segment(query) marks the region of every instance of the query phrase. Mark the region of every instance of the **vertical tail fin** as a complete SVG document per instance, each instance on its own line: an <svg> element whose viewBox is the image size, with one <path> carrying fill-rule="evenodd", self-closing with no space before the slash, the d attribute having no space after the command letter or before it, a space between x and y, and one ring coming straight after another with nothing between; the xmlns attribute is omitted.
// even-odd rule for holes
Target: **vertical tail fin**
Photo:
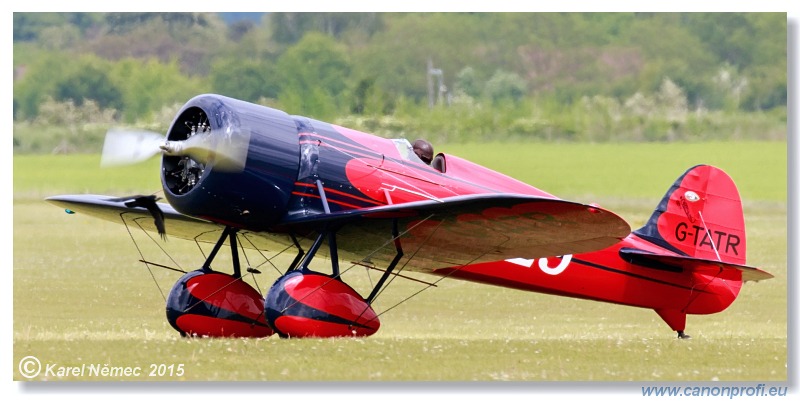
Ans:
<svg viewBox="0 0 800 403"><path fill-rule="evenodd" d="M684 256L744 265L746 261L746 247L745 226L741 200L735 183L725 172L718 168L706 165L699 165L691 168L678 178L663 198L645 226L633 233L657 245Z"/></svg>

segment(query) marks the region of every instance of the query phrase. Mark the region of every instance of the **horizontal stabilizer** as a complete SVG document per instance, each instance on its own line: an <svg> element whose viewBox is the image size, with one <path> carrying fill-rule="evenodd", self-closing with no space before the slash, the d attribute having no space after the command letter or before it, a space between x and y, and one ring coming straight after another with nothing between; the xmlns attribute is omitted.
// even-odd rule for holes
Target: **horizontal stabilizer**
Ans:
<svg viewBox="0 0 800 403"><path fill-rule="evenodd" d="M769 273L754 267L732 263L706 259L683 256L659 254L637 249L627 248L622 248L619 253L623 259L631 263L655 269L673 271L697 271L710 272L726 270L739 270L742 274L742 281L759 281L775 277Z"/></svg>

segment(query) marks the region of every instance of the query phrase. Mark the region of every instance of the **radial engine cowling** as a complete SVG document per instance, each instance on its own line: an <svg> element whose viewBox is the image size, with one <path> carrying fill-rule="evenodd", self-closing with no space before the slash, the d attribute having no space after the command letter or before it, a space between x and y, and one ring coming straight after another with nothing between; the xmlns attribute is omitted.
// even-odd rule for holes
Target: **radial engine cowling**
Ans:
<svg viewBox="0 0 800 403"><path fill-rule="evenodd" d="M297 128L293 119L285 112L218 95L205 94L191 99L183 106L168 131L167 140L175 145L179 152L167 153L162 157L161 178L165 195L170 204L181 213L252 230L264 230L285 215L298 170L299 154ZM185 150L192 141L205 143L199 150Z"/></svg>

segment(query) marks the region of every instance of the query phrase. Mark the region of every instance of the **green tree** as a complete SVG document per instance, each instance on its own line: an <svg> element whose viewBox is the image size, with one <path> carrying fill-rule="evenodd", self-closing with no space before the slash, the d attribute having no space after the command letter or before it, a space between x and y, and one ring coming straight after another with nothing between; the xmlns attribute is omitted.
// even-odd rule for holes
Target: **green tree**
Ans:
<svg viewBox="0 0 800 403"><path fill-rule="evenodd" d="M364 36L368 37L383 27L382 18L383 14L377 13L271 13L269 23L274 40L285 45L291 45L297 43L308 33L317 32L339 39L348 32L358 32Z"/></svg>
<svg viewBox="0 0 800 403"><path fill-rule="evenodd" d="M281 105L292 113L307 114L318 118L331 117L337 113L346 111L348 106L341 97L345 92L351 68L344 49L331 38L319 33L309 33L296 44L287 49L277 62L277 69L281 77L278 98Z"/></svg>
<svg viewBox="0 0 800 403"><path fill-rule="evenodd" d="M637 47L642 53L644 63L639 73L639 90L650 93L657 91L667 76L684 90L691 104L695 105L699 104L708 90L719 65L719 61L713 54L709 53L700 38L679 25L680 14L659 13L652 15L639 15L627 28L622 36L622 44Z"/></svg>
<svg viewBox="0 0 800 403"><path fill-rule="evenodd" d="M456 76L455 92L461 92L473 98L477 98L481 95L483 86L480 82L476 72L474 68L467 66L460 71Z"/></svg>
<svg viewBox="0 0 800 403"><path fill-rule="evenodd" d="M162 63L153 59L146 61L128 58L114 64L111 69L110 76L115 83L122 89L123 97L123 116L126 121L131 122L147 117L161 109L162 107L185 102L194 95L208 91L210 87L204 79L188 77L180 71L180 67L177 61Z"/></svg>
<svg viewBox="0 0 800 403"><path fill-rule="evenodd" d="M73 27L83 33L100 22L100 14L96 13L78 13L80 12L71 13L36 12L15 12L13 15L13 41L33 41L38 40L41 33L48 28L69 27Z"/></svg>
<svg viewBox="0 0 800 403"><path fill-rule="evenodd" d="M518 101L527 93L525 81L517 74L501 70L497 70L487 82L485 86L485 96L494 102L506 101L504 100Z"/></svg>
<svg viewBox="0 0 800 403"><path fill-rule="evenodd" d="M76 66L78 69L69 73L61 80L56 83L54 91L54 100L63 102L70 100L77 106L82 106L85 101L92 100L96 102L100 109L114 109L118 110L122 108L122 94L118 87L110 80L106 71L91 65L85 66Z"/></svg>
<svg viewBox="0 0 800 403"><path fill-rule="evenodd" d="M118 33L123 33L132 31L137 29L141 26L154 22L158 24L165 25L171 30L178 30L192 28L196 26L203 28L210 26L209 17L203 13L179 12L120 12L118 13L109 13L105 14L105 21L111 32Z"/></svg>
<svg viewBox="0 0 800 403"><path fill-rule="evenodd" d="M385 16L387 29L375 34L367 47L359 48L355 53L356 77L374 77L376 86L394 97L406 96L416 101L428 100L427 77L428 60L432 60L434 67L443 71L444 84L448 87L452 87L457 73L470 64L480 72L485 64L498 61L495 57L498 53L480 29L488 24L481 21L484 16L460 13L410 13Z"/></svg>
<svg viewBox="0 0 800 403"><path fill-rule="evenodd" d="M24 58L28 59L26 64L15 65L16 73L13 90L14 108L14 118L21 120L33 120L38 113L39 106L47 96L53 97L55 87L60 75L60 71L64 65L64 55L52 52Z"/></svg>
<svg viewBox="0 0 800 403"><path fill-rule="evenodd" d="M394 102L376 86L374 78L366 78L359 81L356 85L353 91L350 112L359 115L368 115L372 116L387 115L393 113Z"/></svg>
<svg viewBox="0 0 800 403"><path fill-rule="evenodd" d="M271 63L254 60L223 59L212 65L210 76L211 89L215 92L228 96L252 102L256 102L263 98L277 98L279 89L279 80L276 76L275 69Z"/></svg>
<svg viewBox="0 0 800 403"><path fill-rule="evenodd" d="M42 53L29 64L25 66L25 71L15 83L14 88L15 109L14 113L16 118L32 120L38 113L39 105L49 97L58 101L64 101L71 98L77 106L82 104L84 99L93 99L103 108L118 108L122 106L121 99L121 90L114 81L110 79L107 72L111 63L92 55L85 55L69 57L61 53L47 52Z"/></svg>
<svg viewBox="0 0 800 403"><path fill-rule="evenodd" d="M551 113L572 109L583 97L612 97L621 102L637 93L653 98L667 77L684 92L689 110L700 108L724 111L785 109L787 96L786 13L265 13L262 22L225 25L215 13L14 13L14 119L34 119L43 100L88 96L113 99L111 92L95 92L90 87L118 88L124 115L128 120L156 113L163 107L209 89L254 102L263 97L277 98L277 105L291 112L310 114L322 118L354 113L369 115L406 111L447 115L444 111L427 110L427 60L443 72L443 82L457 98L451 103L498 109L500 104L480 104L484 88L496 72L491 86L505 108L513 102L537 100L558 103ZM447 132L457 133L460 128L450 127Z"/></svg>
<svg viewBox="0 0 800 403"><path fill-rule="evenodd" d="M744 109L752 111L764 110L786 106L788 94L786 72L785 66L759 66L749 70L749 81L747 85L747 89L744 93L742 103Z"/></svg>

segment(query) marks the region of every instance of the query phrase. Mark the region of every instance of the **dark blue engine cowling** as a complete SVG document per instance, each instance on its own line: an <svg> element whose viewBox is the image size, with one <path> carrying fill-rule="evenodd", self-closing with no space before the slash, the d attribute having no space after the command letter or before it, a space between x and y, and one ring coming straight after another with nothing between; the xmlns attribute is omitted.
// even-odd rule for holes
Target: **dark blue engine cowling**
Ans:
<svg viewBox="0 0 800 403"><path fill-rule="evenodd" d="M207 94L192 98L183 106L168 131L167 140L179 141L201 132L210 131L212 137L221 141L237 141L247 147L246 162L239 172L214 168L214 161L203 164L188 157L163 155L161 177L165 195L170 204L179 212L196 217L211 218L216 222L252 230L265 230L285 215L298 172L299 158L298 130L294 121L286 112L218 95Z"/></svg>

